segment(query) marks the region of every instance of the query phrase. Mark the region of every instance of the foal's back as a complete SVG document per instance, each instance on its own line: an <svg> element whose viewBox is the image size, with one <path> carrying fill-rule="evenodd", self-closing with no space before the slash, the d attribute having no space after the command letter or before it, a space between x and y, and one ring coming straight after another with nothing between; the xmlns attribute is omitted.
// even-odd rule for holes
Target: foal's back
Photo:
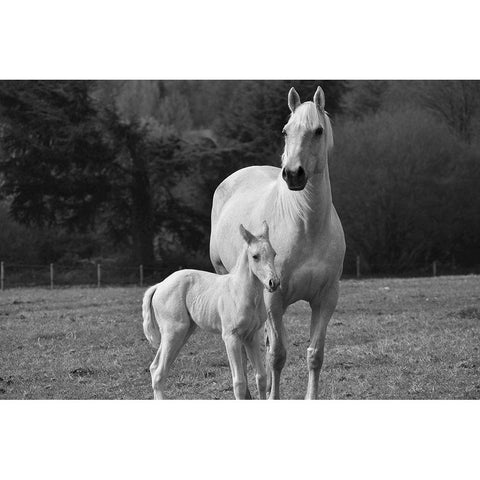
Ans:
<svg viewBox="0 0 480 480"><path fill-rule="evenodd" d="M162 324L170 324L169 320L176 319L179 323L192 322L206 330L217 332L221 332L221 321L218 309L219 294L224 290L228 279L213 273L190 269L186 269L175 272L159 284L152 299L152 303L162 331Z"/></svg>

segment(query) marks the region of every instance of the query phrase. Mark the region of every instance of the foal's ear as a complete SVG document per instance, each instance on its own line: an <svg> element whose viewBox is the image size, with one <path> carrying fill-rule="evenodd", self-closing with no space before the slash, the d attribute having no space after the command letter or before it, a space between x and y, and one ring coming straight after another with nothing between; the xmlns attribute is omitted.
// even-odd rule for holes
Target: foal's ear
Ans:
<svg viewBox="0 0 480 480"><path fill-rule="evenodd" d="M323 90L319 85L314 95L314 101L315 105L319 108L321 112L323 112L325 107L325 98Z"/></svg>
<svg viewBox="0 0 480 480"><path fill-rule="evenodd" d="M249 244L255 239L254 235L249 232L242 224L240 224L239 229L242 236L246 242L248 244Z"/></svg>
<svg viewBox="0 0 480 480"><path fill-rule="evenodd" d="M269 227L266 221L264 219L263 224L263 230L262 235L266 238L268 239L269 237Z"/></svg>
<svg viewBox="0 0 480 480"><path fill-rule="evenodd" d="M301 104L301 101L299 96L296 90L292 87L289 92L288 97L288 105L292 113L294 112L297 107Z"/></svg>

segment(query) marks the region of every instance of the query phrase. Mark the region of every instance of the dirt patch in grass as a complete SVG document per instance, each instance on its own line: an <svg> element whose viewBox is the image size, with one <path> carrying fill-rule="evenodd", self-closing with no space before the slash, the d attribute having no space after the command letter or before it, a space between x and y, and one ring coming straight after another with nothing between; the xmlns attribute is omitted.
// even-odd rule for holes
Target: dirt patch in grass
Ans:
<svg viewBox="0 0 480 480"><path fill-rule="evenodd" d="M91 376L95 374L94 370L90 368L84 368L80 367L74 369L69 372L69 375L75 377L84 377Z"/></svg>
<svg viewBox="0 0 480 480"><path fill-rule="evenodd" d="M480 307L473 306L469 306L458 311L450 314L450 316L455 317L457 317L463 319L471 319L480 320Z"/></svg>

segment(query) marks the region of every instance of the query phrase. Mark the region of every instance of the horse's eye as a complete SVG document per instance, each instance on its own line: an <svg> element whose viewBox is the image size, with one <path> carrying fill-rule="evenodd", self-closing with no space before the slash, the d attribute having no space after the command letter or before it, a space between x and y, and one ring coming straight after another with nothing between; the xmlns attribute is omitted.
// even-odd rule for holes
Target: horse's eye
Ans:
<svg viewBox="0 0 480 480"><path fill-rule="evenodd" d="M260 260L259 259L259 255L257 254L253 255L252 258L256 261Z"/></svg>
<svg viewBox="0 0 480 480"><path fill-rule="evenodd" d="M324 130L323 131L323 127L319 127L315 130L315 134L316 136L320 136L322 135Z"/></svg>

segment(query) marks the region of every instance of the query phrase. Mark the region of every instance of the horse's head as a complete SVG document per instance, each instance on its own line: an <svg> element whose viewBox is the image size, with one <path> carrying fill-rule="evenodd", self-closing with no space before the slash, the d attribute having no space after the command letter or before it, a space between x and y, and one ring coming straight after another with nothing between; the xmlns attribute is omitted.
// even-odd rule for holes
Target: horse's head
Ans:
<svg viewBox="0 0 480 480"><path fill-rule="evenodd" d="M285 147L282 156L282 176L290 190L303 190L311 176L322 171L326 164L328 152L333 145L333 136L330 121L325 110L325 98L322 88L318 87L315 93L313 102L301 103L299 95L294 88L289 89L288 104L292 113L288 122L282 131L285 137Z"/></svg>
<svg viewBox="0 0 480 480"><path fill-rule="evenodd" d="M247 253L250 271L257 277L269 292L275 291L280 286L280 281L275 268L274 261L276 254L269 240L269 229L265 220L263 223L263 231L261 235L256 236L251 233L240 223L240 232L242 236L247 244Z"/></svg>

